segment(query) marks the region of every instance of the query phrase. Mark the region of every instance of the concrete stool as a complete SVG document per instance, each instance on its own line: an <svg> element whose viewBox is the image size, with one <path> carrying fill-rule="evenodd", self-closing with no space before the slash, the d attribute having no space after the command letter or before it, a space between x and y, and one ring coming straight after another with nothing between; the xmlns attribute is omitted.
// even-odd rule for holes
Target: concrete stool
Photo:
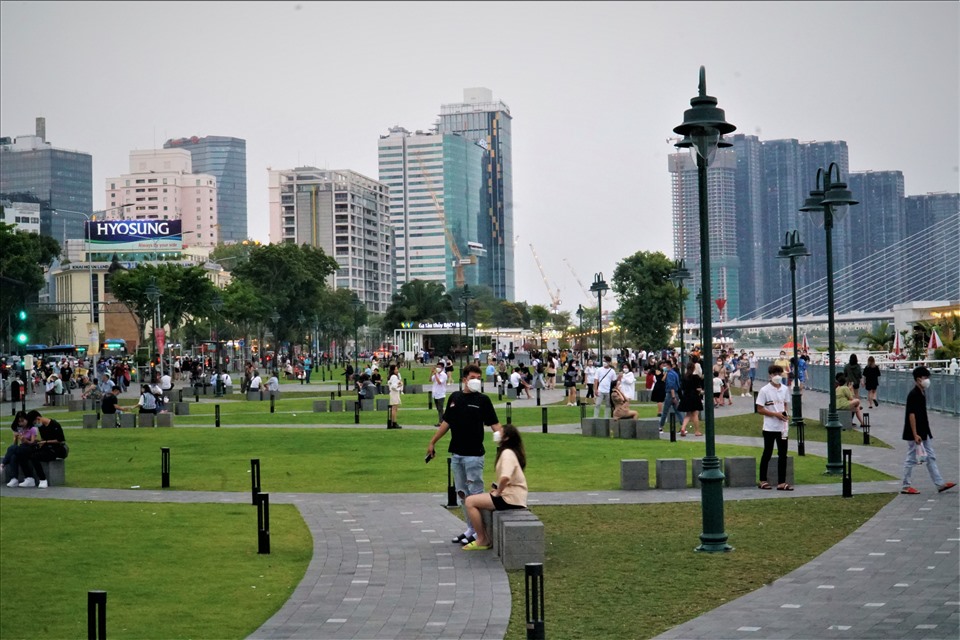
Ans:
<svg viewBox="0 0 960 640"><path fill-rule="evenodd" d="M313 403L313 412L327 412L328 408L327 401L323 400L314 400Z"/></svg>
<svg viewBox="0 0 960 640"><path fill-rule="evenodd" d="M517 389L515 388L507 388L506 391L506 398L509 400L516 400L518 396L517 395Z"/></svg>
<svg viewBox="0 0 960 640"><path fill-rule="evenodd" d="M520 520L518 521L505 521L502 526L500 559L504 569L508 571L523 569L527 563L543 563L545 552L545 531L543 523L538 520Z"/></svg>
<svg viewBox="0 0 960 640"><path fill-rule="evenodd" d="M621 469L621 490L649 490L649 467L648 460L644 459L629 459L620 461Z"/></svg>
<svg viewBox="0 0 960 640"><path fill-rule="evenodd" d="M389 408L389 398L376 398L376 411L387 411Z"/></svg>
<svg viewBox="0 0 960 640"><path fill-rule="evenodd" d="M156 426L156 414L151 414L146 413L142 414L138 414L139 422L139 426L145 428L149 427L152 428Z"/></svg>
<svg viewBox="0 0 960 640"><path fill-rule="evenodd" d="M724 463L725 486L732 487L752 487L758 485L757 476L757 459L749 456L732 456L724 458Z"/></svg>
<svg viewBox="0 0 960 640"><path fill-rule="evenodd" d="M363 411L374 411L374 399L364 399L360 401L361 409Z"/></svg>
<svg viewBox="0 0 960 640"><path fill-rule="evenodd" d="M233 393L233 385L226 385L223 387L223 391L224 395L232 395Z"/></svg>
<svg viewBox="0 0 960 640"><path fill-rule="evenodd" d="M651 402L651 396L652 390L645 389L641 389L637 391L637 401L639 402L646 403Z"/></svg>
<svg viewBox="0 0 960 640"><path fill-rule="evenodd" d="M655 418L649 418L647 419L640 419L636 421L636 439L645 440L660 440L659 419Z"/></svg>
<svg viewBox="0 0 960 640"><path fill-rule="evenodd" d="M167 412L156 415L155 426L160 427L174 427L174 414Z"/></svg>
<svg viewBox="0 0 960 640"><path fill-rule="evenodd" d="M329 403L329 408L330 412L342 412L344 409L344 404L342 400L331 400Z"/></svg>
<svg viewBox="0 0 960 640"><path fill-rule="evenodd" d="M190 415L189 403L185 402L176 402L172 404L174 409L174 414L179 415Z"/></svg>
<svg viewBox="0 0 960 640"><path fill-rule="evenodd" d="M819 418L821 425L826 426L828 419L829 408L819 408ZM839 410L838 413L839 415Z"/></svg>
<svg viewBox="0 0 960 640"><path fill-rule="evenodd" d="M701 483L699 477L703 470L703 462L702 458L693 458L691 461L691 480L693 488L701 488Z"/></svg>
<svg viewBox="0 0 960 640"><path fill-rule="evenodd" d="M610 434L610 418L584 418L581 422L582 434L594 437L609 438Z"/></svg>
<svg viewBox="0 0 960 640"><path fill-rule="evenodd" d="M98 418L96 414L84 414L82 418L83 420L83 428L88 429L92 428L95 429L98 425L97 420Z"/></svg>
<svg viewBox="0 0 960 640"><path fill-rule="evenodd" d="M65 461L62 459L56 459L52 461L45 461L41 462L41 466L47 479L49 486L61 486L65 485ZM6 467L0 475L0 482L6 484L12 478L8 477L9 469ZM26 478L21 468L17 478L21 481Z"/></svg>
<svg viewBox="0 0 960 640"><path fill-rule="evenodd" d="M774 488L778 483L778 473L779 461L776 455L773 455L769 463L767 480ZM794 457L787 455L787 461L786 482L791 485L795 485L794 476Z"/></svg>
<svg viewBox="0 0 960 640"><path fill-rule="evenodd" d="M687 473L686 460L681 458L673 459L656 459L656 488L661 489L683 489L687 488Z"/></svg>
<svg viewBox="0 0 960 640"><path fill-rule="evenodd" d="M505 522L530 521L538 521L535 515L527 509L486 512L492 514L492 522L491 526L488 530L493 546L493 550L499 557L503 548L503 526Z"/></svg>
<svg viewBox="0 0 960 640"><path fill-rule="evenodd" d="M68 398L68 410L71 412L81 411L85 410L85 400L78 398L79 399Z"/></svg>
<svg viewBox="0 0 960 640"><path fill-rule="evenodd" d="M119 415L118 427L123 428L137 428L137 418L138 414L134 413L124 413Z"/></svg>
<svg viewBox="0 0 960 640"><path fill-rule="evenodd" d="M102 428L116 428L120 426L119 421L119 414L102 414L101 422Z"/></svg>
<svg viewBox="0 0 960 640"><path fill-rule="evenodd" d="M255 390L253 391L246 391L246 401L259 401L262 399L261 396L260 391Z"/></svg>
<svg viewBox="0 0 960 640"><path fill-rule="evenodd" d="M636 420L630 419L615 419L611 421L613 436L614 438L627 439L635 439L636 437L637 424Z"/></svg>
<svg viewBox="0 0 960 640"><path fill-rule="evenodd" d="M343 400L344 407L344 411L351 413L355 411L355 407L360 404L358 400L349 399L351 400Z"/></svg>

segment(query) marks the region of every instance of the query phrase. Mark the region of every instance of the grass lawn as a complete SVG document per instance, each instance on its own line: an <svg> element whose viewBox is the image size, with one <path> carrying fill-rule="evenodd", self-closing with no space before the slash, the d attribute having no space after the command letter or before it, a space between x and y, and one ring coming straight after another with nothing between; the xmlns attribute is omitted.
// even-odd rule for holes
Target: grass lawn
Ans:
<svg viewBox="0 0 960 640"><path fill-rule="evenodd" d="M118 429L72 430L67 433L71 449L67 467L68 486L160 489L160 447L171 448L171 489L180 490L250 491L250 459L260 459L263 492L445 492L447 484L446 451L449 435L438 443L438 459L427 465L422 461L431 433L426 431L346 428L339 429L253 428L245 429ZM528 457L527 476L531 491L571 491L619 489L620 459L649 459L653 469L656 458L695 458L704 456L703 439L684 439L674 443L665 440L653 441L585 438L579 435L524 433ZM841 482L841 476L824 476L825 459L810 455L794 459L796 485ZM760 456L760 448L717 445L718 456ZM890 479L882 473L854 464L853 476L857 482ZM494 467L493 442L488 440L486 468Z"/></svg>
<svg viewBox="0 0 960 640"><path fill-rule="evenodd" d="M544 569L544 614L546 638L634 639L651 637L769 583L818 556L855 530L895 496L891 494L859 495L851 499L832 497L725 503L725 530L735 551L727 554L699 554L694 552L702 526L700 504L610 505L532 508L545 525L547 547ZM518 640L525 637L524 572L510 572L513 607L507 639Z"/></svg>
<svg viewBox="0 0 960 640"><path fill-rule="evenodd" d="M0 608L0 638L60 639L86 637L88 590L107 590L107 625L110 638L152 639L193 638L244 638L282 607L302 578L312 555L312 536L293 505L271 505L271 554L257 554L256 511L252 505L165 504L16 499L0 499L0 584L4 585Z"/></svg>

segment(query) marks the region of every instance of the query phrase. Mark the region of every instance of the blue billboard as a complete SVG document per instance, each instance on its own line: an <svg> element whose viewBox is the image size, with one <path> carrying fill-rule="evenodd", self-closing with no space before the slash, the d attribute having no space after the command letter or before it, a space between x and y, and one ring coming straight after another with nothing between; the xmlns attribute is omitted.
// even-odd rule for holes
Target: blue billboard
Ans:
<svg viewBox="0 0 960 640"><path fill-rule="evenodd" d="M142 220L102 220L86 221L86 238L94 251L133 252L181 251L183 246L181 220L161 220L146 219Z"/></svg>

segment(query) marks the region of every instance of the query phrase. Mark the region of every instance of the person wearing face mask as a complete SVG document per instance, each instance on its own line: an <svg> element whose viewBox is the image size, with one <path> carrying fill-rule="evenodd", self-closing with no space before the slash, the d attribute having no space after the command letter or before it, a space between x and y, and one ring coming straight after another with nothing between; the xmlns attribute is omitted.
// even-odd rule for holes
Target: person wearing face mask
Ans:
<svg viewBox="0 0 960 640"><path fill-rule="evenodd" d="M485 451L483 442L485 425L491 427L496 438L502 428L490 398L481 392L481 371L478 366L469 365L463 370L465 382L463 390L452 393L448 402L439 427L431 439L427 449L428 459L435 457L435 444L449 431L451 435L448 451L451 455L451 468L459 504L463 507L467 529L451 542L462 544L467 544L476 540L476 531L470 523L466 508L466 498L484 491L483 472Z"/></svg>
<svg viewBox="0 0 960 640"><path fill-rule="evenodd" d="M466 499L466 509L469 521L476 532L475 539L463 546L463 551L486 550L492 549L492 541L484 527L481 510L494 511L526 508L528 489L524 473L526 458L521 436L516 427L512 425L506 425L501 432L494 432L494 440L498 445L496 460L496 473L497 481L490 492L471 495Z"/></svg>
<svg viewBox="0 0 960 640"><path fill-rule="evenodd" d="M438 415L438 421L435 426L439 427L443 417L444 407L444 403L446 396L447 375L442 364L438 364L434 369L431 376L432 386L431 392L433 401Z"/></svg>
<svg viewBox="0 0 960 640"><path fill-rule="evenodd" d="M617 386L622 392L628 401L632 401L636 399L636 393L635 389L636 377L629 365L625 363L622 367Z"/></svg>
<svg viewBox="0 0 960 640"><path fill-rule="evenodd" d="M783 372L784 383L789 387L790 385L790 378L789 374L790 368L790 362L787 356L785 351L781 351L778 358L773 363L781 367Z"/></svg>
<svg viewBox="0 0 960 640"><path fill-rule="evenodd" d="M610 396L611 385L616 379L616 374L612 367L611 356L603 356L603 363L602 367L596 374L596 378L594 383L595 405L593 417L598 419L602 407L604 418L608 417L608 409L610 402L609 396Z"/></svg>
<svg viewBox="0 0 960 640"><path fill-rule="evenodd" d="M853 423L854 416L860 422L861 427L863 423L863 417L860 400L856 398L852 380L846 378L843 373L838 373L836 377L837 390L836 391L836 406L838 411L849 411L851 414L851 430L857 426Z"/></svg>
<svg viewBox="0 0 960 640"><path fill-rule="evenodd" d="M787 440L789 421L786 411L786 407L790 397L782 375L784 370L780 365L772 364L768 369L770 382L759 391L756 401L757 412L763 416L762 430L764 442L764 448L759 465L759 488L767 490L772 489L767 479L769 462L771 458L774 444L776 444L778 452L778 482L777 489L783 491L794 491L793 487L786 482L787 460Z"/></svg>
<svg viewBox="0 0 960 640"><path fill-rule="evenodd" d="M923 366L919 366L913 370L914 386L908 394L906 402L904 425L902 439L908 442L901 490L902 494L916 495L921 492L911 485L910 478L914 468L918 463L918 451L922 448L925 455L928 472L933 483L941 493L956 486L956 482L944 482L937 465L935 452L933 448L933 440L926 409L926 392L931 383L929 369Z"/></svg>

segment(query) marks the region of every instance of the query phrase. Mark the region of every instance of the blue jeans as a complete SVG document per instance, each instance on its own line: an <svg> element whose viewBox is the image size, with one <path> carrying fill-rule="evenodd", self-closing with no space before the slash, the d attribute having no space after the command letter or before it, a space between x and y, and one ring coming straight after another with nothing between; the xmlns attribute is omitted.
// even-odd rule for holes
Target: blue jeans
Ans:
<svg viewBox="0 0 960 640"><path fill-rule="evenodd" d="M662 430L666 422L669 418L668 414L677 412L676 406L673 402L669 393L668 393L664 402L664 403L660 418L660 429Z"/></svg>
<svg viewBox="0 0 960 640"><path fill-rule="evenodd" d="M480 456L463 456L456 454L452 454L451 467L459 503L463 510L468 529L472 529L465 505L466 496L483 493L484 489L483 479L484 457Z"/></svg>
<svg viewBox="0 0 960 640"><path fill-rule="evenodd" d="M945 483L939 471L936 461L936 457L933 445L933 437L922 441L927 454L927 460L926 465L931 479L938 488ZM910 477L915 466L917 466L917 443L913 440L907 441L907 455L904 464L904 473L902 481L902 487L906 488L910 486Z"/></svg>

